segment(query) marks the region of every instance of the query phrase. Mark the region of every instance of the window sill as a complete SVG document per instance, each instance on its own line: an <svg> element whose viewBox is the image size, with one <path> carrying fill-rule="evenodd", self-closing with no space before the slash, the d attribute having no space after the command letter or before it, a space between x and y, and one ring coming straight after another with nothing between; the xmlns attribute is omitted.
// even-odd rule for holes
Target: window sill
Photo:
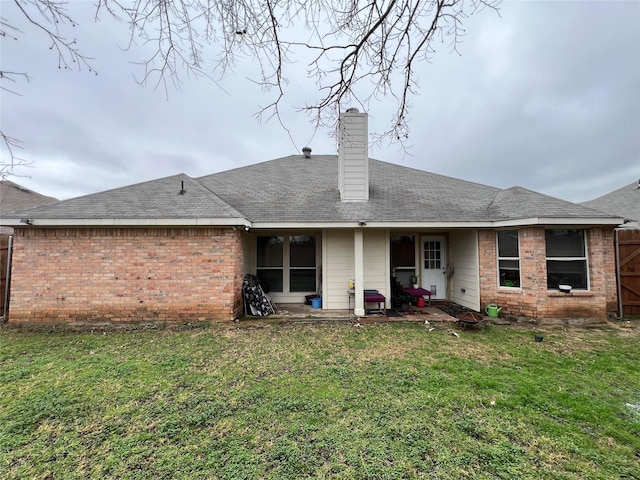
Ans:
<svg viewBox="0 0 640 480"><path fill-rule="evenodd" d="M594 296L591 291L581 290L573 290L567 293L555 290L548 290L547 294L550 297L592 297Z"/></svg>

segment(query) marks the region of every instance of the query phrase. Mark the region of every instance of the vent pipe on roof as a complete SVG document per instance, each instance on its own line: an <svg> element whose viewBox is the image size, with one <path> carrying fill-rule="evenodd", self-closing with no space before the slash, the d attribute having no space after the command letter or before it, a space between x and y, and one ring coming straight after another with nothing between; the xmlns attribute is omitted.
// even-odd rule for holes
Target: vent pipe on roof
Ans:
<svg viewBox="0 0 640 480"><path fill-rule="evenodd" d="M305 158L307 158L307 159L311 157L311 151L313 150L309 147L304 147L302 150L302 152Z"/></svg>
<svg viewBox="0 0 640 480"><path fill-rule="evenodd" d="M181 181L181 190L179 192L180 195L184 195L186 192L186 190L184 188L184 181Z"/></svg>

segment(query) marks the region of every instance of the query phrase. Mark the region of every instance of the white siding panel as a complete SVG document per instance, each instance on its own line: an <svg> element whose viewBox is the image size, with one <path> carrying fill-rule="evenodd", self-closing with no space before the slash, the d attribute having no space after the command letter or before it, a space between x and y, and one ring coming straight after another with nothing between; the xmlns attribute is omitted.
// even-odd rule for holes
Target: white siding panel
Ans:
<svg viewBox="0 0 640 480"><path fill-rule="evenodd" d="M241 235L242 248L243 256L242 263L243 261L243 275L250 273L255 274L256 270L256 265L257 261L256 256L257 249L256 244L256 239L255 235L249 234Z"/></svg>
<svg viewBox="0 0 640 480"><path fill-rule="evenodd" d="M368 152L368 134L367 115L363 113L344 113L340 115L339 132L339 187L342 201L366 201L369 197Z"/></svg>
<svg viewBox="0 0 640 480"><path fill-rule="evenodd" d="M365 280L364 289L376 289L386 297L389 302L390 296L387 291L387 277L389 277L389 267L386 253L387 249L386 240L386 233L382 231L367 230L364 236L364 276Z"/></svg>
<svg viewBox="0 0 640 480"><path fill-rule="evenodd" d="M323 308L332 309L348 309L348 295L347 293L349 281L355 277L354 264L354 240L352 231L331 230L327 230L325 238L326 240L326 255L323 273L326 277L325 282L325 290L323 293Z"/></svg>
<svg viewBox="0 0 640 480"><path fill-rule="evenodd" d="M326 258L323 271L326 276L326 289L323 295L323 307L329 309L347 309L349 305L347 292L349 281L355 277L354 240L353 231L326 230ZM364 284L356 288L380 290L390 301L390 296L387 291L388 264L386 250L386 235L384 231L365 231L364 238ZM351 305L353 309L353 299Z"/></svg>
<svg viewBox="0 0 640 480"><path fill-rule="evenodd" d="M364 165L354 165L346 164L345 167L345 178L356 178L365 174L366 173L366 169Z"/></svg>
<svg viewBox="0 0 640 480"><path fill-rule="evenodd" d="M454 273L449 282L450 289L451 293L450 297L452 301L476 311L480 311L479 270L478 245L477 231L456 231L450 233L449 237L450 255L451 262L454 268Z"/></svg>

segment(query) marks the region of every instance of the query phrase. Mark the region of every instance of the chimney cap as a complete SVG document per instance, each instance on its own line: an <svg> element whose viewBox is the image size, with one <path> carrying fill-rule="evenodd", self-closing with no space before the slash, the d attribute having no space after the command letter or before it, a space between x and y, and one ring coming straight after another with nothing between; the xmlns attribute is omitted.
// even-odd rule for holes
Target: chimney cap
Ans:
<svg viewBox="0 0 640 480"><path fill-rule="evenodd" d="M351 108L346 109L345 113L359 113L359 112L358 108L353 107L349 107Z"/></svg>
<svg viewBox="0 0 640 480"><path fill-rule="evenodd" d="M311 148L307 146L302 148L302 152L306 159L311 157L311 153L312 149Z"/></svg>

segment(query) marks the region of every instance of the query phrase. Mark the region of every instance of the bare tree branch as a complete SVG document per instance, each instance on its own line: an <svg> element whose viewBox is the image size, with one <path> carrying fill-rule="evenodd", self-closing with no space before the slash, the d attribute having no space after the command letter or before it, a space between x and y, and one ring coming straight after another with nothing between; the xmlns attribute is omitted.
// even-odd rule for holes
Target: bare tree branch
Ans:
<svg viewBox="0 0 640 480"><path fill-rule="evenodd" d="M66 2L51 0L14 0L15 4L29 22L38 29L47 34L51 42L49 49L57 51L59 64L58 68L62 68L66 69L75 68L71 64L77 64L77 69L81 69L83 65L91 72L97 73L89 63L92 59L81 54L76 45L76 39L67 39L60 32L59 25L67 23L74 27L76 26L76 22L72 19L66 11ZM29 6L34 7L42 18L38 19L34 17L28 9Z"/></svg>
<svg viewBox="0 0 640 480"><path fill-rule="evenodd" d="M32 166L33 162L18 157L15 153L15 149L22 149L21 143L18 139L11 137L0 131L0 136L2 140L2 143L9 154L9 159L0 161L0 180L5 180L10 176L15 175L14 170L17 166L24 167Z"/></svg>
<svg viewBox="0 0 640 480"><path fill-rule="evenodd" d="M285 68L301 58L309 58L307 75L317 83L319 96L297 109L308 113L315 125L333 127L342 104L353 102L367 109L372 101L385 97L396 98L397 108L387 130L378 137L403 142L409 138L410 98L419 92L415 74L417 63L431 61L435 50L434 41L449 38L448 49L456 53L465 32L462 25L468 14L488 7L496 11L500 0L370 0L366 2L351 0L246 0L224 1L198 0L135 0L128 6L121 0L100 0L99 7L123 13L130 27L131 47L140 41L146 46L154 45L154 51L142 64L144 71L139 83L179 87L181 75L204 75L205 47L211 45L218 48L218 56L210 71L222 77L245 58L255 63L260 73L250 79L267 92L275 91L271 101L255 114L259 120L277 119L282 124L281 108L286 97L288 82Z"/></svg>
<svg viewBox="0 0 640 480"><path fill-rule="evenodd" d="M56 53L58 57L58 68L81 70L85 67L89 72L97 74L90 62L92 59L84 55L79 51L75 38L71 39L66 38L59 28L63 25L77 26L76 22L67 12L67 2L55 0L14 0L13 3L29 26L33 27L37 31L45 34L49 42L49 49ZM16 149L22 148L21 141L3 131L0 131L0 149L7 153L0 158L0 176L3 179L12 174L17 166L31 166L32 162L16 156ZM24 80L28 82L30 78L27 72L16 72L8 70L0 69L0 90L12 94L21 95L15 90L7 87L7 82L15 83L19 80ZM25 32L16 25L11 23L6 18L0 17L0 36L3 41L12 40L18 43Z"/></svg>
<svg viewBox="0 0 640 480"><path fill-rule="evenodd" d="M180 88L183 76L224 76L232 73L240 62L248 60L257 73L250 80L273 96L267 104L259 107L256 117L260 120L276 119L290 133L283 120L282 111L289 87L288 67L301 60L307 65L307 76L317 85L317 96L297 107L299 111L306 112L316 127L334 127L340 109L352 102L368 111L371 102L382 99L396 101L395 110L385 131L379 132L375 138L404 143L410 138L409 119L412 97L420 91L415 72L419 63L432 61L438 42L456 53L465 34L463 23L469 14L488 8L497 12L500 0L133 0L97 0L95 19L106 13L128 25L130 37L126 49L140 49L143 53L139 83L165 88ZM58 0L13 0L30 24L46 34L51 42L50 48L58 54L60 68L69 68L73 63L94 70L77 48L75 40L66 40L58 28L59 24L75 25L65 2ZM16 38L20 31L0 18L0 36Z"/></svg>

